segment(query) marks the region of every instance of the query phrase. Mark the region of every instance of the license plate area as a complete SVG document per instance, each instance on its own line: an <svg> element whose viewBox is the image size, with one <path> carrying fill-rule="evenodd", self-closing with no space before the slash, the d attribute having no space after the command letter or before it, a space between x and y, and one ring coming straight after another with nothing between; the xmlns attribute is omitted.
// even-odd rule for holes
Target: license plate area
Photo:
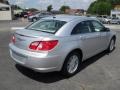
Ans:
<svg viewBox="0 0 120 90"><path fill-rule="evenodd" d="M15 60L21 63L25 64L27 57L23 55L16 52L12 51L12 55L14 59L15 57Z"/></svg>

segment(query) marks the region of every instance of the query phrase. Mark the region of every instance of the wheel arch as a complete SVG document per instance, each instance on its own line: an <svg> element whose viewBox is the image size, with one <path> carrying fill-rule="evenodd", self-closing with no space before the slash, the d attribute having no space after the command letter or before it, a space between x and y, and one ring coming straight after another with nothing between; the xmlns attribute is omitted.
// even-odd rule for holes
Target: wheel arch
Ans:
<svg viewBox="0 0 120 90"><path fill-rule="evenodd" d="M33 17L32 20L36 19L37 21L37 17Z"/></svg>
<svg viewBox="0 0 120 90"><path fill-rule="evenodd" d="M78 52L81 56L80 55L81 60L80 58L80 64L82 62L83 54L81 49L77 48L72 50L66 55L66 56L62 66L61 68L61 72L63 72L65 67L65 64L67 60L68 56L74 52Z"/></svg>
<svg viewBox="0 0 120 90"><path fill-rule="evenodd" d="M116 36L114 34L111 39L114 39L116 43Z"/></svg>
<svg viewBox="0 0 120 90"><path fill-rule="evenodd" d="M64 64L66 59L70 54L74 52L77 52L82 56L80 57L82 62L83 57L83 53L81 49L79 48L78 48L71 50L66 56L63 64Z"/></svg>
<svg viewBox="0 0 120 90"><path fill-rule="evenodd" d="M67 56L71 53L74 52L78 52L81 56L81 61L83 57L83 53L81 49L77 48L75 49L70 51L68 55Z"/></svg>

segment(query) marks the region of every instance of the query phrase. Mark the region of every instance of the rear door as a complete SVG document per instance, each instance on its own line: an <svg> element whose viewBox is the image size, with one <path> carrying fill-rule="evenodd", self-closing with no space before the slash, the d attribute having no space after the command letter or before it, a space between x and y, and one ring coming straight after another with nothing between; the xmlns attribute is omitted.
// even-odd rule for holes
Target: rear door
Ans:
<svg viewBox="0 0 120 90"><path fill-rule="evenodd" d="M99 51L97 51L100 45L98 44L100 44L99 39L100 41L100 33L96 32L92 32L92 28L90 27L92 27L90 21L85 21L81 22L75 26L75 27L72 32L72 35L77 35L78 43L78 44L82 50L84 55L84 59L88 58L97 53Z"/></svg>

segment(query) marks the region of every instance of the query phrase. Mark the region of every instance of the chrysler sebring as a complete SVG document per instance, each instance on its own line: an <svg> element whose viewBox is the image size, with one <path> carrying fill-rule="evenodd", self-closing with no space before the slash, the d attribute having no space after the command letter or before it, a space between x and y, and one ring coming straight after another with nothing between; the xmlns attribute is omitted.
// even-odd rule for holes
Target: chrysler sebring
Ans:
<svg viewBox="0 0 120 90"><path fill-rule="evenodd" d="M115 47L116 37L116 33L107 28L101 23L97 20L98 19L82 16L62 15L55 15L57 16L52 16L44 18L38 21L33 23L25 28L21 30L17 30L12 34L11 41L9 45L10 50L10 54L12 58L16 63L36 71L43 72L61 71L64 75L71 76L77 73L80 67L82 62L87 59L105 50L109 51L109 52L113 51Z"/></svg>

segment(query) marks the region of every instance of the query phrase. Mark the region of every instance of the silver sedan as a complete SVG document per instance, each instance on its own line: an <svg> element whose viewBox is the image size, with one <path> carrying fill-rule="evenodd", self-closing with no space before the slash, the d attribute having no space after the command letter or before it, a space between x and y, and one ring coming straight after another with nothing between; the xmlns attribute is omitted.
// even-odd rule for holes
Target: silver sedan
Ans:
<svg viewBox="0 0 120 90"><path fill-rule="evenodd" d="M69 76L71 76L77 73L80 67L82 62L87 59L105 50L109 51L110 52L114 50L116 38L116 33L107 28L97 20L93 18L82 16L61 15L56 15L58 16L48 17L44 18L28 26L22 30L16 30L16 32L12 35L11 42L9 45L10 50L10 54L13 59L16 63L34 70L36 71L43 72L61 71L64 75Z"/></svg>

